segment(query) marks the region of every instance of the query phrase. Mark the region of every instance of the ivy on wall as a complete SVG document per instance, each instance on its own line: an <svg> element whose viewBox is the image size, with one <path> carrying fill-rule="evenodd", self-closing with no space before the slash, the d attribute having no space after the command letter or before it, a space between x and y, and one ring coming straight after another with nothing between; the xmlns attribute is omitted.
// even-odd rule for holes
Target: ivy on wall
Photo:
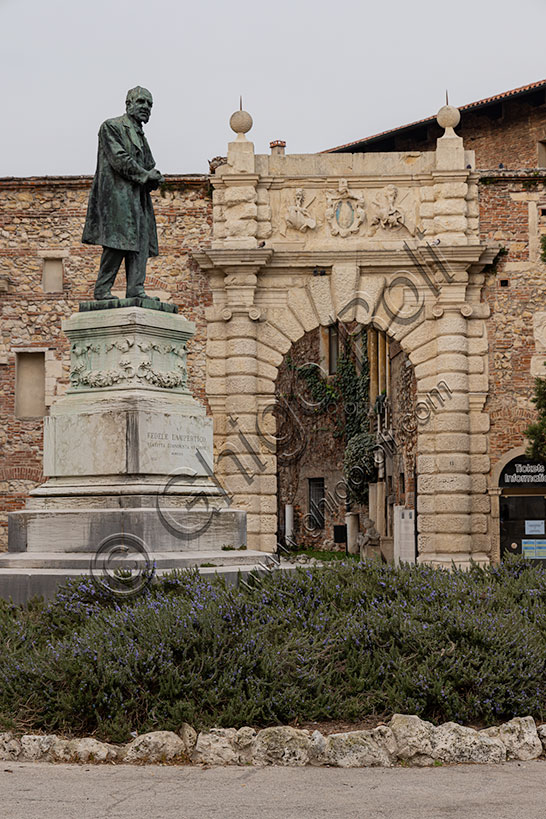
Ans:
<svg viewBox="0 0 546 819"><path fill-rule="evenodd" d="M529 442L526 452L527 457L537 460L546 461L546 378L535 378L534 396L531 401L535 404L538 414L537 421L529 426L524 433Z"/></svg>
<svg viewBox="0 0 546 819"><path fill-rule="evenodd" d="M368 483L375 481L374 451L376 444L374 435L370 431L369 408L369 368L366 333L362 332L354 336L347 335L343 342L343 348L338 360L336 374L326 379L318 366L312 365L304 365L298 369L298 375L304 380L316 406L315 413L336 412L336 425L335 436L344 438L345 443L344 458L344 472L349 502L365 505L368 501Z"/></svg>

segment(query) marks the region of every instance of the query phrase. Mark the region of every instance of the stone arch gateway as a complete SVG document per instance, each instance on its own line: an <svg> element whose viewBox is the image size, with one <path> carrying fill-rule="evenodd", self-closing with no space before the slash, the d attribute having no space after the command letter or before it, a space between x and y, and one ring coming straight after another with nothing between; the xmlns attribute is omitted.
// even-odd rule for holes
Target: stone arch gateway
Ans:
<svg viewBox="0 0 546 819"><path fill-rule="evenodd" d="M270 552L276 549L276 475L274 395L278 367L289 347L307 331L339 321L353 321L377 327L399 343L415 369L418 402L445 381L451 394L417 434L418 560L438 565L488 563L491 553L488 438L489 420L484 408L488 392L488 347L485 323L490 308L482 301L483 268L494 260L499 248L480 243L478 231L478 191L473 152L466 151L451 127L448 113L440 120L445 132L435 151L418 153L285 155L282 144L274 143L271 155L257 155L242 131L229 145L227 160L213 175L213 247L193 255L209 276L214 302L207 309L207 395L213 416L218 472L236 507L247 510L248 546Z"/></svg>

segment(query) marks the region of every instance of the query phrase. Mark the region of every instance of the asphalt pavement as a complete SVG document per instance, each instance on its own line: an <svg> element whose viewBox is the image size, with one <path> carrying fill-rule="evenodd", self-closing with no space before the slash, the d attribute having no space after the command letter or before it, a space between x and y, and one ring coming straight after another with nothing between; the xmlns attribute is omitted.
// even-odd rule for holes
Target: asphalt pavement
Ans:
<svg viewBox="0 0 546 819"><path fill-rule="evenodd" d="M206 769L186 766L70 765L0 762L0 819L181 819L316 819L320 817L342 817L346 819L438 819L458 817L469 819L546 819L546 760L495 766L451 766L422 769L407 768L381 769L288 768L282 767L252 768L231 767Z"/></svg>

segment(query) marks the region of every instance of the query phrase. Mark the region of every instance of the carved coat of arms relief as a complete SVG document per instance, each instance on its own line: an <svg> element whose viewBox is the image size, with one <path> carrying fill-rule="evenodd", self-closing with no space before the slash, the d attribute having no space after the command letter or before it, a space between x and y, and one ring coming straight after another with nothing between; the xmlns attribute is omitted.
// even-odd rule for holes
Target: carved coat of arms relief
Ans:
<svg viewBox="0 0 546 819"><path fill-rule="evenodd" d="M347 237L358 232L365 219L365 201L362 193L352 193L349 189L347 180L341 178L337 192L326 192L326 218L333 236Z"/></svg>

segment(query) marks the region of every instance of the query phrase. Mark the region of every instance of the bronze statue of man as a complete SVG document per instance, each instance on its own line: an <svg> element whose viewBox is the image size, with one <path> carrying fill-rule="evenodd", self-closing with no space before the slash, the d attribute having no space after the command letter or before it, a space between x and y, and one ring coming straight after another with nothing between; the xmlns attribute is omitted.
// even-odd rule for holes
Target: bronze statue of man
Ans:
<svg viewBox="0 0 546 819"><path fill-rule="evenodd" d="M103 249L94 295L97 300L113 298L111 290L123 258L126 270L126 297L149 298L144 290L147 258L158 255L157 232L150 191L157 188L165 180L157 169L141 124L148 122L153 104L152 95L147 89L138 86L128 91L126 99L126 114L106 121L100 126L97 166L90 194L82 242L88 244L101 245Z"/></svg>

